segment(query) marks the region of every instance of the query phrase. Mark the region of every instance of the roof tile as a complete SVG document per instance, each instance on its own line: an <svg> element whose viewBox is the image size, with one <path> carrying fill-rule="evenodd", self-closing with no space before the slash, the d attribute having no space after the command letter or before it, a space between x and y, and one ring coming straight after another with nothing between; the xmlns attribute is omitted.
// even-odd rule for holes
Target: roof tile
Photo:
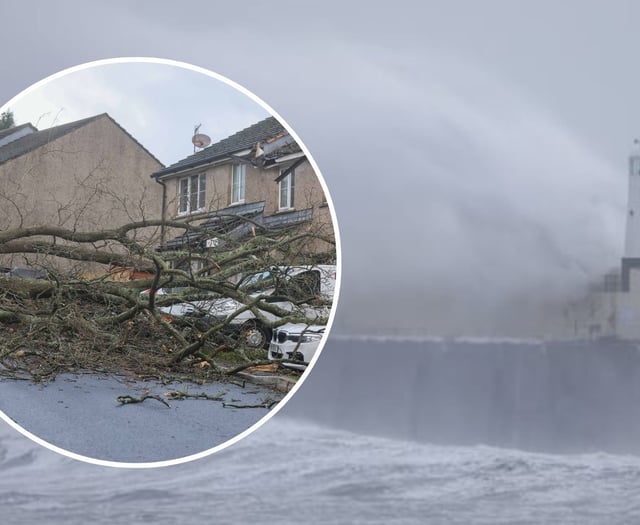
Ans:
<svg viewBox="0 0 640 525"><path fill-rule="evenodd" d="M269 117L232 135L153 174L154 177L168 175L189 168L207 164L216 160L224 158L230 155L252 147L258 142L268 139L286 131L286 130L278 120L273 117Z"/></svg>

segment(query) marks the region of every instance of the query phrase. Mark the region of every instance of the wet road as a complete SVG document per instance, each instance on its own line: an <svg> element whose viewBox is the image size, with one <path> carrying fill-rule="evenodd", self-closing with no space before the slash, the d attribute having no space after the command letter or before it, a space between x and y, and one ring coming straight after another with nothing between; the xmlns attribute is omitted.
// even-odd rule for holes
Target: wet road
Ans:
<svg viewBox="0 0 640 525"><path fill-rule="evenodd" d="M235 408L223 406L223 402L236 405L259 405L266 400L279 399L283 396L265 387L251 384L216 383L199 385L178 382L168 385L147 381L135 381L113 376L99 375L73 375L65 374L46 386L23 381L0 380L0 409L20 426L48 443L73 453L99 460L138 463L165 461L200 453L224 443L249 428L269 413L268 408ZM211 396L220 396L220 401L201 399L169 400L163 394L171 390L186 391L191 394L206 393ZM170 407L150 397L141 403L121 405L116 398L120 396L142 397L146 393L166 399Z"/></svg>

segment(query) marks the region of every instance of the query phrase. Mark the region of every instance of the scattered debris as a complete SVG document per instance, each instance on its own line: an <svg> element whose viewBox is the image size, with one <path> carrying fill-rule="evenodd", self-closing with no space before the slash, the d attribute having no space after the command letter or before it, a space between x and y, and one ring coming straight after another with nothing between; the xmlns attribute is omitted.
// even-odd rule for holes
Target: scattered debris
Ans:
<svg viewBox="0 0 640 525"><path fill-rule="evenodd" d="M176 399L180 400L185 399L204 399L216 401L221 401L224 396L227 392L220 392L213 396L204 392L196 394L190 394L187 389L184 391L168 391L164 393L164 396L170 399Z"/></svg>
<svg viewBox="0 0 640 525"><path fill-rule="evenodd" d="M270 398L266 398L263 402L259 404L245 405L241 405L229 403L223 403L223 407L228 408L237 408L241 409L248 408L263 408L270 409L279 402Z"/></svg>
<svg viewBox="0 0 640 525"><path fill-rule="evenodd" d="M147 399L154 399L160 402L169 408L172 408L166 401L159 396L150 394L146 394L140 397L136 397L129 395L125 395L119 396L115 399L120 403L120 406L124 405L129 404L141 403Z"/></svg>

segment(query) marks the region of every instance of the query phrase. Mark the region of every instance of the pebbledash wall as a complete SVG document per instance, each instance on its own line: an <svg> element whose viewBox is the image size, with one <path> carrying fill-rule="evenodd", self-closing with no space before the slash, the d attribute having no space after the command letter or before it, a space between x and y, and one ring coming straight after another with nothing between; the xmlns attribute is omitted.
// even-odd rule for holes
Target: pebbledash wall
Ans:
<svg viewBox="0 0 640 525"><path fill-rule="evenodd" d="M285 129L274 117L268 117L190 156L155 173L154 177L166 187L165 204L165 215L166 219L185 220L197 224L210 218L212 212L223 210L227 213L231 213L245 205L265 203L261 215L269 219L276 219L299 221L298 227L330 239L335 236L329 205L318 176L304 153ZM181 212L181 181L204 176L203 197L196 208ZM285 207L280 200L280 187L279 178L289 169L293 170L289 175L293 180L293 186L289 190L294 199ZM233 180L234 169L242 168L244 175L243 195L240 201L234 201ZM331 249L331 245L317 238L309 241L306 248L311 254L318 253ZM256 155L258 147L266 149L280 141L281 147L272 146L268 154ZM173 231L166 235L168 239L181 232ZM306 212L309 218L300 221L300 217L307 217Z"/></svg>
<svg viewBox="0 0 640 525"><path fill-rule="evenodd" d="M4 135L5 140L0 146L0 229L42 225L54 225L77 231L88 231L115 227L144 218L160 219L162 192L160 186L149 176L164 165L158 160L113 119L107 113L40 131L35 130L12 140L9 129ZM25 264L24 260L14 261L12 256L1 256L0 265Z"/></svg>
<svg viewBox="0 0 640 525"><path fill-rule="evenodd" d="M179 220L185 218L191 220L206 219L210 211L233 207L231 183L234 163L227 158L219 164L192 169L181 172L166 180L167 192L167 219ZM313 209L313 221L315 225L321 225L327 235L333 236L332 220L326 198L317 176L308 160L295 168L294 206L286 210L279 210L279 201L278 184L274 182L278 175L278 170L274 168L268 169L246 166L245 170L246 184L246 195L243 202L249 203L261 201L265 201L264 214L269 215L297 210ZM206 174L206 207L198 212L187 214L180 214L178 209L179 201L179 183L182 178L202 174Z"/></svg>
<svg viewBox="0 0 640 525"><path fill-rule="evenodd" d="M0 224L4 229L24 225L48 224L83 230L92 228L117 226L144 217L160 217L161 189L149 175L162 167L161 163L108 115L103 114L91 118L27 135L0 148L0 162L4 148L27 151L0 163L0 192L5 203L0 208ZM34 148L19 148L21 142L35 143ZM36 141L38 135L44 139Z"/></svg>

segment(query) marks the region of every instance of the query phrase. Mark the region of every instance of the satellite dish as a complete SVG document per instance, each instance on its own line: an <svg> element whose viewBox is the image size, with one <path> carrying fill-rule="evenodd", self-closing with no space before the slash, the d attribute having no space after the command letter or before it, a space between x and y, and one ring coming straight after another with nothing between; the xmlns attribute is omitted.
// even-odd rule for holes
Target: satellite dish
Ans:
<svg viewBox="0 0 640 525"><path fill-rule="evenodd" d="M211 143L211 138L208 136L204 134L196 133L192 138L192 142L195 147L200 148L204 148L210 145Z"/></svg>

